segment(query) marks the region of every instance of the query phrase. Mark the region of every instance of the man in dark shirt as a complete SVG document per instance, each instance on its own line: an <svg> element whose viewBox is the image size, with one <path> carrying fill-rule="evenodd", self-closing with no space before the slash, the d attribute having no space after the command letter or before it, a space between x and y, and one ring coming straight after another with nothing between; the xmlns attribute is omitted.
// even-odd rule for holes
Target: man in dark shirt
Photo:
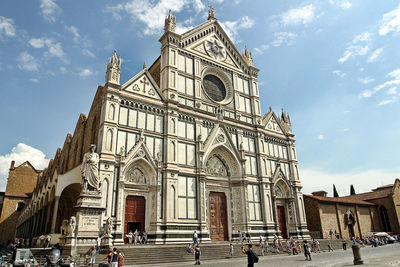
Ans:
<svg viewBox="0 0 400 267"><path fill-rule="evenodd" d="M255 259L254 252L252 250L252 244L248 244L248 250L244 250L246 249L243 247L242 248L242 252L243 254L247 254L248 260L248 265L246 266L250 267L254 267L254 257Z"/></svg>

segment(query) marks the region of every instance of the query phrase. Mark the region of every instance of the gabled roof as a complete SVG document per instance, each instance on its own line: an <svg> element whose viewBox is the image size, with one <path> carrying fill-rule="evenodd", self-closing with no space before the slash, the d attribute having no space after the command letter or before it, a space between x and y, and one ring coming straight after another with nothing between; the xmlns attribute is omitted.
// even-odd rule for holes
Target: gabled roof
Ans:
<svg viewBox="0 0 400 267"><path fill-rule="evenodd" d="M369 200L387 197L389 195L392 193L392 187L388 187L390 188L381 189L381 190L363 193L341 197L342 199L361 200Z"/></svg>
<svg viewBox="0 0 400 267"><path fill-rule="evenodd" d="M30 166L35 172L39 173L43 170L39 170L35 169L35 167L28 161L26 161L22 163L13 169L16 169L26 164Z"/></svg>
<svg viewBox="0 0 400 267"><path fill-rule="evenodd" d="M251 68L257 72L258 72L258 69L254 67L249 65L244 58L223 28L216 19L211 19L193 28L186 32L181 35L180 43L180 47L184 48L196 42L200 39L203 39L209 36L216 34L220 38L228 53L232 55L238 66L247 73L249 72ZM211 31L209 31L208 28L215 28ZM203 32L206 31L206 34Z"/></svg>

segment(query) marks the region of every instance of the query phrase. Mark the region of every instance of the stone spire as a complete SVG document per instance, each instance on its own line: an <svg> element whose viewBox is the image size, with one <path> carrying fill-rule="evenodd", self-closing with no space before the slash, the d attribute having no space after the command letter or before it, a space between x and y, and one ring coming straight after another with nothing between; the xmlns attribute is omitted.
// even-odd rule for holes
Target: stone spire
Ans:
<svg viewBox="0 0 400 267"><path fill-rule="evenodd" d="M176 17L171 13L171 9L170 8L168 16L165 19L165 23L164 30L165 32L172 31L170 32L175 32L176 24Z"/></svg>
<svg viewBox="0 0 400 267"><path fill-rule="evenodd" d="M281 120L284 124L286 124L288 132L291 132L292 130L291 126L290 117L288 113L284 111L283 107L282 109Z"/></svg>
<svg viewBox="0 0 400 267"><path fill-rule="evenodd" d="M117 52L118 51L114 50L113 54L109 60L107 65L107 69L106 74L105 83L109 83L120 84L120 80L121 60L121 56L117 57Z"/></svg>
<svg viewBox="0 0 400 267"><path fill-rule="evenodd" d="M253 60L251 52L247 49L247 46L245 46L245 51L243 55L244 58L246 62L249 66L253 66Z"/></svg>
<svg viewBox="0 0 400 267"><path fill-rule="evenodd" d="M208 20L215 20L215 11L213 7L212 6L211 4L209 7L208 16Z"/></svg>

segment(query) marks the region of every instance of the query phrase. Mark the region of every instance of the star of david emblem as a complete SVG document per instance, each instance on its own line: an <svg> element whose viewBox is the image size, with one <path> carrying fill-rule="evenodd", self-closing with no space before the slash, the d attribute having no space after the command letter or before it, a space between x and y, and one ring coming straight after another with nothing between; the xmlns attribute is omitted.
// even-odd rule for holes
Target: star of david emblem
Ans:
<svg viewBox="0 0 400 267"><path fill-rule="evenodd" d="M210 40L207 40L206 43L206 50L209 55L217 59L224 59L226 55L225 49L224 48L218 40L214 39Z"/></svg>

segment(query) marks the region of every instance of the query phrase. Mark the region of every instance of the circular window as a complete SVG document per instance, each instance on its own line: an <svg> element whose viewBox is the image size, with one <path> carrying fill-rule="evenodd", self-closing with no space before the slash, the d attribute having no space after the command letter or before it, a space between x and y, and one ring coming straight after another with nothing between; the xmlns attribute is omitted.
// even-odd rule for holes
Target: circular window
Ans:
<svg viewBox="0 0 400 267"><path fill-rule="evenodd" d="M225 99L226 95L226 89L223 82L216 76L211 74L207 74L203 79L203 85L204 89L209 97L213 100L217 102L223 101Z"/></svg>

